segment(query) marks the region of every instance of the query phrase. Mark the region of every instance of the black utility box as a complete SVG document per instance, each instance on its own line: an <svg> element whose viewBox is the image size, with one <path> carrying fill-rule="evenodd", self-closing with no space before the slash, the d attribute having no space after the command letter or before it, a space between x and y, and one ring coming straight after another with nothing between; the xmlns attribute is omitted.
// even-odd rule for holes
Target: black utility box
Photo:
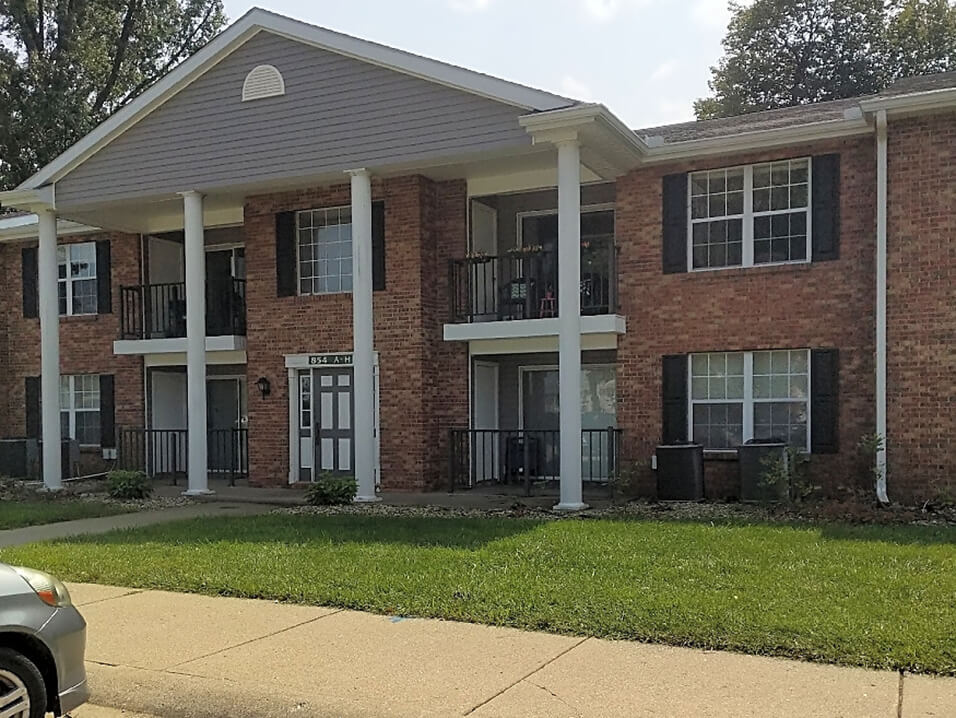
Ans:
<svg viewBox="0 0 956 718"><path fill-rule="evenodd" d="M15 478L36 478L39 473L40 460L39 455L39 444L36 439L22 438L13 438L11 439L0 439L0 476Z"/></svg>
<svg viewBox="0 0 956 718"><path fill-rule="evenodd" d="M659 500L697 501L704 499L703 452L703 445L689 443L673 445L661 445L656 448L657 466L657 494Z"/></svg>
<svg viewBox="0 0 956 718"><path fill-rule="evenodd" d="M740 497L742 502L761 503L770 503L787 502L789 498L789 481L784 477L788 472L784 471L782 475L774 477L770 475L773 463L780 462L784 468L788 459L785 442L779 439L753 439L738 447L738 452L740 479Z"/></svg>

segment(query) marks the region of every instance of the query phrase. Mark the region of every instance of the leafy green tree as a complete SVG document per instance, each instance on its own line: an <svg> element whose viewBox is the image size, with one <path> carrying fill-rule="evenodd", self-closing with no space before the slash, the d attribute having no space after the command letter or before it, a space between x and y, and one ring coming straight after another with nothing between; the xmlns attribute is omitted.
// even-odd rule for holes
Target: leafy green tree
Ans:
<svg viewBox="0 0 956 718"><path fill-rule="evenodd" d="M891 78L896 78L947 71L956 69L956 8L947 0L913 0L899 4L893 13L887 29L887 57Z"/></svg>
<svg viewBox="0 0 956 718"><path fill-rule="evenodd" d="M695 102L695 112L699 120L874 93L900 77L943 71L956 66L956 10L948 0L757 0L748 6L730 2L732 17L723 43L724 55L713 68L709 84L712 95Z"/></svg>
<svg viewBox="0 0 956 718"><path fill-rule="evenodd" d="M226 22L221 0L0 0L0 188L9 188L21 182L207 42Z"/></svg>

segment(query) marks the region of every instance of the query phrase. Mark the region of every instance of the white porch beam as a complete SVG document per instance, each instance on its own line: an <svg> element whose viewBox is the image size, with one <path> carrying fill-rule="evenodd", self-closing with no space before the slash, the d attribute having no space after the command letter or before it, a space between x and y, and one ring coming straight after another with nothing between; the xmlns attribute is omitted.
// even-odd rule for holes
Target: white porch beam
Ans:
<svg viewBox="0 0 956 718"><path fill-rule="evenodd" d="M351 194L353 280L352 294L353 304L353 349L354 435L355 475L357 486L356 502L372 502L380 500L375 491L375 465L373 317L372 237L371 175L364 169L350 170Z"/></svg>
<svg viewBox="0 0 956 718"><path fill-rule="evenodd" d="M580 145L575 135L556 140L558 159L558 285L560 430L560 501L554 508L559 511L576 511L587 508L582 499L581 343L580 292L580 196L581 192Z"/></svg>
<svg viewBox="0 0 956 718"><path fill-rule="evenodd" d="M205 264L203 194L194 191L182 192L184 207L184 236L186 315L187 404L188 487L185 495L202 495L212 493L208 488L206 379Z"/></svg>
<svg viewBox="0 0 956 718"><path fill-rule="evenodd" d="M41 401L42 409L41 424L43 479L45 488L52 491L62 489L60 401L59 394L60 371L59 332L59 315L57 281L57 220L55 212L49 209L42 209L37 211L38 219L38 307L41 339Z"/></svg>

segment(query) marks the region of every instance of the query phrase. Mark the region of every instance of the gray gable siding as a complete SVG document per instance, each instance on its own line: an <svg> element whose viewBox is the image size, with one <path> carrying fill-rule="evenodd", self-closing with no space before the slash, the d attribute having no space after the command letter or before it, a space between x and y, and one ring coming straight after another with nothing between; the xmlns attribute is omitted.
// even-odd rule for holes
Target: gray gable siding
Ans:
<svg viewBox="0 0 956 718"><path fill-rule="evenodd" d="M262 181L309 176L361 166L375 167L410 161L529 145L531 140L517 122L521 109L304 44L262 31L213 68L57 182L57 201L64 205L248 184ZM286 95L242 103L242 84L247 73L259 64L273 64L283 73Z"/></svg>

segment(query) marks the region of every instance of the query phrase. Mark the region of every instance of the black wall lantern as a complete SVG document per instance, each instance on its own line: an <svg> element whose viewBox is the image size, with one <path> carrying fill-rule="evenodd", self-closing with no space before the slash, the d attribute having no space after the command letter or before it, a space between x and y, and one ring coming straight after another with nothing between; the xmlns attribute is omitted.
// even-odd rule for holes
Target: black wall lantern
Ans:
<svg viewBox="0 0 956 718"><path fill-rule="evenodd" d="M260 392L263 398L271 394L271 385L269 380L265 377L261 377L256 381L256 386Z"/></svg>

